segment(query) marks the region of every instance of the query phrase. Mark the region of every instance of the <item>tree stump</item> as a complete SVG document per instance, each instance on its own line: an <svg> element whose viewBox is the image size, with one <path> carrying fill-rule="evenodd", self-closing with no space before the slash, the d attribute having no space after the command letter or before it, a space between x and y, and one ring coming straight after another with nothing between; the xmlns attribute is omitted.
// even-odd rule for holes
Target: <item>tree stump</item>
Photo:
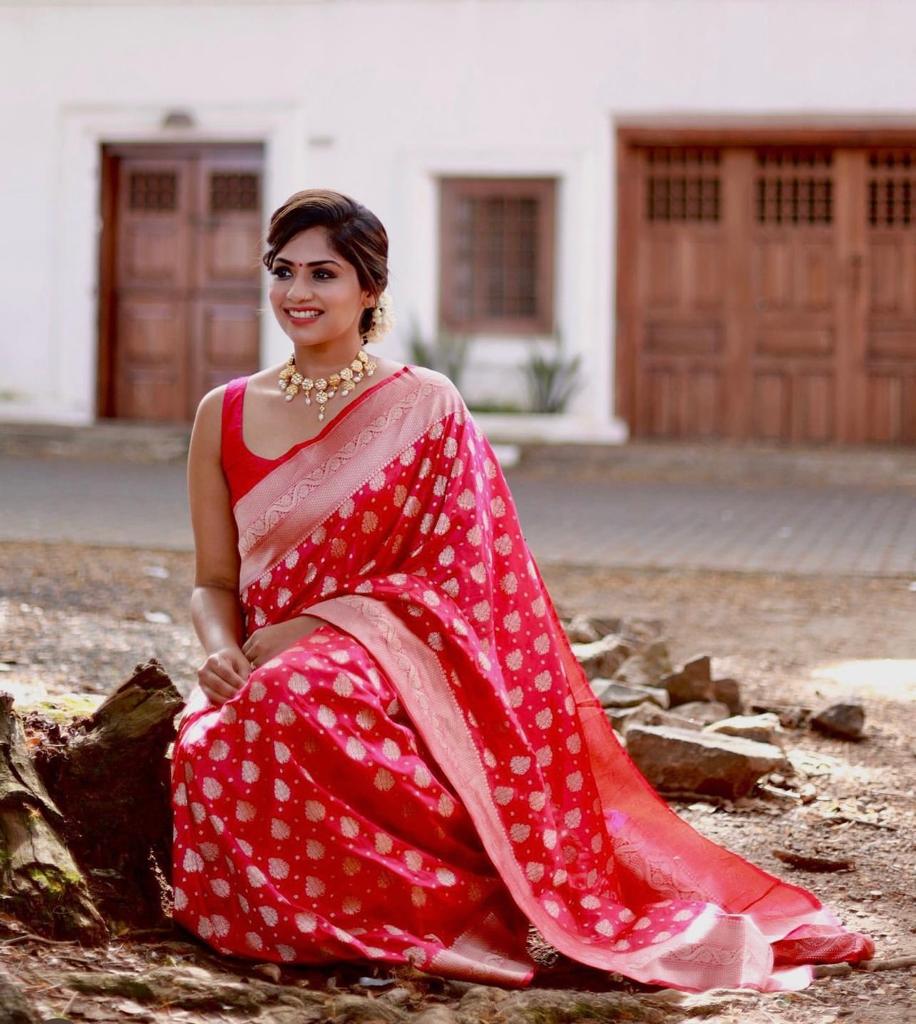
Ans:
<svg viewBox="0 0 916 1024"><path fill-rule="evenodd" d="M107 937L107 929L89 893L84 876L74 861L62 837L64 817L49 795L31 761L22 722L12 709L13 698L0 692L0 904L6 912L23 921L32 931L63 938L75 938L87 943L98 943Z"/></svg>
<svg viewBox="0 0 916 1024"><path fill-rule="evenodd" d="M171 819L169 746L175 735L174 719L185 703L159 664L153 660L141 666L88 717L68 717L65 701L46 701L24 710L22 717L12 710L12 698L0 693L0 905L39 934L97 945L125 927L152 927L168 924Z"/></svg>

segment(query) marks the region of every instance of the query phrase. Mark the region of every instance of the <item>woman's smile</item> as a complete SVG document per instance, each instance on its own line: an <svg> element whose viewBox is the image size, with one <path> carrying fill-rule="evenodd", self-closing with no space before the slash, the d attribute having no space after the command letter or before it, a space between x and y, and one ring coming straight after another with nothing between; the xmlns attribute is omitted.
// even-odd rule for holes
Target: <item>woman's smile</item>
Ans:
<svg viewBox="0 0 916 1024"><path fill-rule="evenodd" d="M302 308L289 308L285 310L287 314L294 322L307 322L316 320L324 312L313 307L304 307Z"/></svg>

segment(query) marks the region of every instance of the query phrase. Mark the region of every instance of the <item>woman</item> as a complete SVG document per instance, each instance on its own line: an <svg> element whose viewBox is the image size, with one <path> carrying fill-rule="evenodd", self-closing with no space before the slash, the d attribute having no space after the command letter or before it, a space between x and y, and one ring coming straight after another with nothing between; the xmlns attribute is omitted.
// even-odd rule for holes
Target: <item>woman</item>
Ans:
<svg viewBox="0 0 916 1024"><path fill-rule="evenodd" d="M374 214L339 193L311 190L295 194L271 218L266 255L272 310L294 345L289 362L232 382L202 399L194 427L188 466L197 566L191 615L207 656L174 749L174 876L176 919L221 951L266 960L306 963L361 959L412 963L433 973L524 986L536 970L525 943L531 932L576 961L646 982L694 991L719 986L771 989L800 987L811 979L810 962L865 959L873 950L869 939L844 931L811 894L774 878L699 836L658 798L621 749L576 662L524 538L499 464L450 381L435 372L368 355L362 344L384 328L388 238Z"/></svg>

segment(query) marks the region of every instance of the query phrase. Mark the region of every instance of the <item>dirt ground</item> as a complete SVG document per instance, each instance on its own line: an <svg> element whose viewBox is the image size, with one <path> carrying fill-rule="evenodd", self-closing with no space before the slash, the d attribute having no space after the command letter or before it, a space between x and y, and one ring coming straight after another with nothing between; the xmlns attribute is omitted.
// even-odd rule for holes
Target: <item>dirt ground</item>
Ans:
<svg viewBox="0 0 916 1024"><path fill-rule="evenodd" d="M788 748L796 772L787 789L813 786L807 801L758 793L738 802L678 801L674 807L699 830L774 873L813 890L850 926L873 935L881 960L916 953L914 745L916 682L916 588L910 580L602 570L541 566L560 612L662 620L675 663L699 652L713 655L715 674L740 680L746 703L814 706L855 695L865 703L867 738L858 744L827 738L805 729L788 731ZM44 1019L162 1021L314 1021L531 1022L704 1019L726 1022L910 1024L916 1020L913 968L822 978L804 992L767 996L727 991L689 998L599 977L596 972L557 973L526 994L449 982L405 970L392 971L393 981L361 976L358 967L322 971L258 966L213 955L186 934L121 938L102 951L36 940L0 913L0 966L19 980ZM19 702L66 692L107 693L148 657L157 657L185 694L193 683L199 655L186 612L193 570L190 554L41 544L0 544L0 689L12 691ZM815 874L790 868L773 857L776 849L854 859L854 871Z"/></svg>

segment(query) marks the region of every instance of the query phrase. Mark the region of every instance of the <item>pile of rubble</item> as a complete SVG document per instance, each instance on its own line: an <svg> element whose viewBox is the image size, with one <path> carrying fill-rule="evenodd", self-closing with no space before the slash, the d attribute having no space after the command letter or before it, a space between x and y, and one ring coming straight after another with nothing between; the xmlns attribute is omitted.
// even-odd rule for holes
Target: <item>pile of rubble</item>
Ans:
<svg viewBox="0 0 916 1024"><path fill-rule="evenodd" d="M668 795L702 794L732 799L748 795L765 776L786 778L793 770L785 750L792 730L809 727L837 737L856 741L864 737L864 711L860 704L834 704L819 711L779 704L745 706L737 679L714 678L710 656L698 656L674 669L658 621L633 622L578 616L563 622L575 655L616 733L634 762L657 790Z"/></svg>

